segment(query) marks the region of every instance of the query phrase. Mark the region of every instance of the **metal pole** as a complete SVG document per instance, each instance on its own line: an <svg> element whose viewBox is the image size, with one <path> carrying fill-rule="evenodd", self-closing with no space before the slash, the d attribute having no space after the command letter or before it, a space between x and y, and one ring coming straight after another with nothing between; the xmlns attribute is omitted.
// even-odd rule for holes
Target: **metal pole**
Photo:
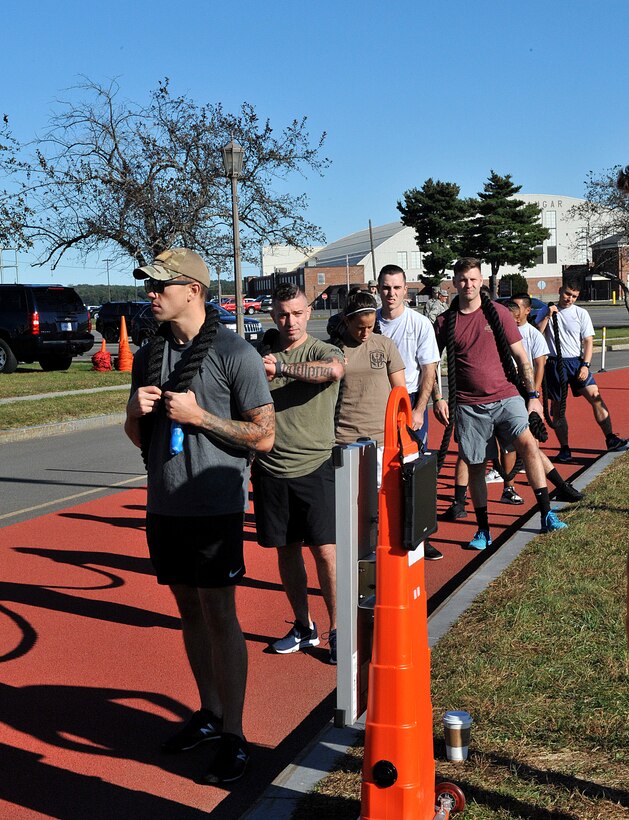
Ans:
<svg viewBox="0 0 629 820"><path fill-rule="evenodd" d="M606 327L602 327L602 350L601 367L598 372L605 372L606 344Z"/></svg>
<svg viewBox="0 0 629 820"><path fill-rule="evenodd" d="M370 242L372 261L373 279L377 280L375 258L375 252L374 248L372 227L371 220L369 220L369 230Z"/></svg>
<svg viewBox="0 0 629 820"><path fill-rule="evenodd" d="M108 294L108 301L111 302L111 300L110 276L109 265L112 260L108 259L105 259L106 267L107 278Z"/></svg>
<svg viewBox="0 0 629 820"><path fill-rule="evenodd" d="M235 288L236 310L236 323L237 333L244 338L243 294L242 289L240 244L239 233L238 200L237 185L237 176L234 174L231 175L232 201L233 233L234 263Z"/></svg>

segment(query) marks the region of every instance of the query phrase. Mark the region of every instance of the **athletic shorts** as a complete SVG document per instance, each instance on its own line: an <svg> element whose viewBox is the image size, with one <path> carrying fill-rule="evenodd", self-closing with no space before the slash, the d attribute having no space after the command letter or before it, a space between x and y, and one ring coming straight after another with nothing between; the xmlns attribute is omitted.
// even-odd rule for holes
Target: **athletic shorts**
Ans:
<svg viewBox="0 0 629 820"><path fill-rule="evenodd" d="M254 462L252 466L252 480L258 544L264 547L280 547L301 543L311 547L335 543L335 482L334 469L331 458L311 474L301 477L275 477L266 472Z"/></svg>
<svg viewBox="0 0 629 820"><path fill-rule="evenodd" d="M147 512L146 531L150 557L156 571L158 583L167 585L182 584L193 587L212 588L234 586L245 574L243 542L244 512L217 516L189 517L166 516Z"/></svg>
<svg viewBox="0 0 629 820"><path fill-rule="evenodd" d="M562 359L564 378L560 379L558 364L558 359L554 357L549 357L545 368L547 387L550 398L556 401L561 401L561 382L565 380L570 387L573 396L580 396L585 387L596 384L595 380L588 369L588 378L584 381L579 381L578 376L582 360L578 358L570 358Z"/></svg>
<svg viewBox="0 0 629 820"><path fill-rule="evenodd" d="M476 405L457 405L455 423L459 448L459 454L465 463L473 465L482 463L487 460L497 458L496 437L505 452L514 451L513 442L529 425L528 412L524 401L519 395L494 402Z"/></svg>

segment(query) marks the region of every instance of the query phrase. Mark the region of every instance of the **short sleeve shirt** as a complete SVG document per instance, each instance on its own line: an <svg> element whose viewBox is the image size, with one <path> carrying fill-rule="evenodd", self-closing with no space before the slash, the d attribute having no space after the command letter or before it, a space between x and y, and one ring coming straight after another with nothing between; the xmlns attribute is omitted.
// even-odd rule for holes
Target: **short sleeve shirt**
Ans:
<svg viewBox="0 0 629 820"><path fill-rule="evenodd" d="M161 406L156 415L149 453L147 512L173 516L213 516L245 511L248 506L248 450L222 443L201 429L185 426L183 451L174 456L170 454L170 422ZM261 358L251 345L232 332L219 325L214 341L190 387L200 407L219 417L241 420L243 412L272 403ZM191 344L178 345L172 337L167 337L162 364L162 385L167 391L175 365ZM136 353L133 365L131 394L145 383L146 362L149 349L147 345Z"/></svg>
<svg viewBox="0 0 629 820"><path fill-rule="evenodd" d="M594 336L594 330L591 318L587 311L574 304L557 311L559 340L561 347L562 358L577 358L581 355L582 341L585 337ZM552 318L548 322L544 333L551 356L557 357ZM542 315L538 320L544 318Z"/></svg>
<svg viewBox="0 0 629 820"><path fill-rule="evenodd" d="M522 337L523 344L531 365L536 358L549 355L549 349L545 339L542 333L530 323L526 323L518 328Z"/></svg>
<svg viewBox="0 0 629 820"><path fill-rule="evenodd" d="M382 317L382 312L378 309L377 316L383 335L394 341L402 357L405 368L406 387L410 394L417 393L421 377L422 366L438 362L440 357L432 325L426 317L407 307L397 318L388 320Z"/></svg>
<svg viewBox="0 0 629 820"><path fill-rule="evenodd" d="M308 475L320 467L330 456L335 443L334 428L334 418L339 389L339 382L329 382L314 384L287 377L278 377L270 382L271 395L275 406L276 429L274 446L270 452L256 455L256 462L267 472L277 477L300 477ZM343 361L343 353L332 345L308 335L306 342L293 349L284 351L271 349L277 360L288 364L312 361L320 361L332 355ZM279 346L278 338L273 346Z"/></svg>
<svg viewBox="0 0 629 820"><path fill-rule="evenodd" d="M390 391L389 374L404 370L404 363L394 342L390 339L379 334L373 334L362 344L348 340L343 351L346 358L345 376L341 388L340 403L337 413L336 442L345 444L354 442L360 437L367 437L377 441L381 447L384 443L384 422L386 407Z"/></svg>
<svg viewBox="0 0 629 820"><path fill-rule="evenodd" d="M457 311L454 340L456 367L457 402L462 405L484 404L519 395L517 388L506 378L492 328L480 306L476 311L466 314ZM509 310L500 304L493 303L505 333L509 345L521 340L521 335L514 319ZM435 328L439 349L443 350L446 345L448 311L436 318Z"/></svg>

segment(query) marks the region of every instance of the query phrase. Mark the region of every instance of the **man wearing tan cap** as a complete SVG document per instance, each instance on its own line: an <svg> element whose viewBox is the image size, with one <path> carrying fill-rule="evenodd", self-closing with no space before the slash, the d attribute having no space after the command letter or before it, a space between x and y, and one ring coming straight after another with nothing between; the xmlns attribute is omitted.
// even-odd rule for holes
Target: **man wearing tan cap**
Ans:
<svg viewBox="0 0 629 820"><path fill-rule="evenodd" d="M181 248L161 252L152 265L136 269L133 276L144 280L153 315L162 325L150 343L135 355L125 430L132 442L141 449L148 473L147 541L158 582L169 586L179 607L186 653L199 691L200 709L162 746L164 752L177 753L210 741L215 754L204 780L209 783L230 783L243 775L250 755L243 733L242 717L247 671L247 651L236 613L235 584L244 576L243 543L244 512L248 505L249 453L269 451L274 441L274 410L261 360L252 347L220 324L215 309L205 306L210 275L202 257L190 250Z"/></svg>
<svg viewBox="0 0 629 820"><path fill-rule="evenodd" d="M377 280L371 279L368 283L368 292L372 295L376 302L377 307L380 308L382 305L382 300L380 294Z"/></svg>

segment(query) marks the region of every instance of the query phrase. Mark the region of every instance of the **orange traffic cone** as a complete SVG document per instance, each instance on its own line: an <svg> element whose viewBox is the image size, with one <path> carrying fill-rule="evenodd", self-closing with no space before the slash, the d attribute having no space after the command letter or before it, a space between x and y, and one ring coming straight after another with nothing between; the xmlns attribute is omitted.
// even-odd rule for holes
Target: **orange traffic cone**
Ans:
<svg viewBox="0 0 629 820"><path fill-rule="evenodd" d="M425 588L423 546L409 553L403 546L404 495L400 455L407 456L417 455L417 445L407 433L407 426L413 422L409 396L405 388L395 387L390 394L386 410L382 484L379 499L379 539L377 549L377 577L372 658L370 663L360 820L432 820L435 816L435 766L433 748L432 710L430 695L430 655L427 624L427 598Z"/></svg>
<svg viewBox="0 0 629 820"><path fill-rule="evenodd" d="M111 354L106 349L106 340L103 338L100 350L92 356L93 370L101 372L112 371Z"/></svg>
<svg viewBox="0 0 629 820"><path fill-rule="evenodd" d="M121 316L119 347L119 353L117 363L117 370L124 372L131 372L133 361L133 355L131 352L128 339L125 317Z"/></svg>

